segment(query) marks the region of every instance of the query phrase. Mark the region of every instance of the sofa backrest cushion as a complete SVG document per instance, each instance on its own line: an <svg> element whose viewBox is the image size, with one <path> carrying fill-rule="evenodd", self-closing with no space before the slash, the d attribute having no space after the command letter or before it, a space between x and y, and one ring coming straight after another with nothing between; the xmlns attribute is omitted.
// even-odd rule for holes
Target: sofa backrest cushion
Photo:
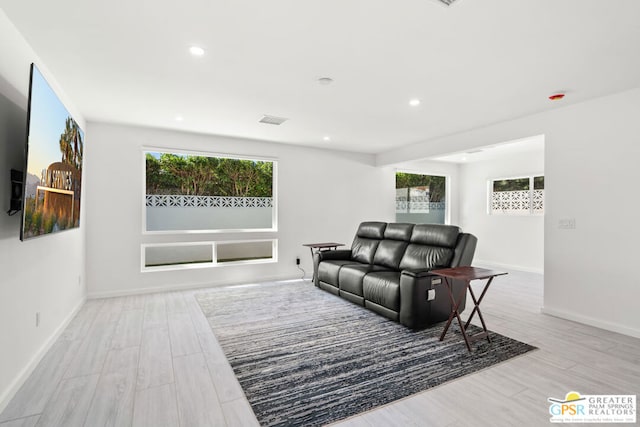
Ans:
<svg viewBox="0 0 640 427"><path fill-rule="evenodd" d="M374 239L364 238L356 236L353 242L351 249L351 259L355 261L367 264L372 264L376 250L381 240Z"/></svg>
<svg viewBox="0 0 640 427"><path fill-rule="evenodd" d="M389 223L386 228L384 232L384 238L386 239L399 240L409 242L411 238L413 227L414 229L414 224L404 223Z"/></svg>
<svg viewBox="0 0 640 427"><path fill-rule="evenodd" d="M432 269L449 267L454 254L454 249L450 248L412 243L408 245L398 267L402 270L407 269Z"/></svg>
<svg viewBox="0 0 640 427"><path fill-rule="evenodd" d="M362 222L359 226L356 235L358 237L373 239L383 239L387 223L383 222Z"/></svg>
<svg viewBox="0 0 640 427"><path fill-rule="evenodd" d="M456 226L436 224L415 224L375 222L362 222L359 227L353 242L351 250L351 259L358 262L378 265L393 269L418 269L444 267L449 267L455 255L455 250L461 230Z"/></svg>
<svg viewBox="0 0 640 427"><path fill-rule="evenodd" d="M431 269L450 266L455 253L456 246L461 231L459 227L455 226L438 224L417 224L413 228L409 244L399 265L399 269Z"/></svg>
<svg viewBox="0 0 640 427"><path fill-rule="evenodd" d="M359 226L351 248L351 258L352 260L368 264L372 264L376 250L381 239L383 239L387 223L383 222L362 222Z"/></svg>
<svg viewBox="0 0 640 427"><path fill-rule="evenodd" d="M404 254L408 244L406 241L394 240L388 239L390 240L382 240L379 245L375 253L373 262L374 264L390 268L395 270L399 269L400 262Z"/></svg>
<svg viewBox="0 0 640 427"><path fill-rule="evenodd" d="M459 227L450 225L434 224L418 224L413 227L411 238L411 243L450 248L455 248L459 235L461 231Z"/></svg>

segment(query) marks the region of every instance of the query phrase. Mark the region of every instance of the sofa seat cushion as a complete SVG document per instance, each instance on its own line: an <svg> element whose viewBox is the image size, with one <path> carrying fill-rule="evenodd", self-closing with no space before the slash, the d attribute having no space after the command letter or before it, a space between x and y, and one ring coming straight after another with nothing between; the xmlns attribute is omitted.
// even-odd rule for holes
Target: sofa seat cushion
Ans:
<svg viewBox="0 0 640 427"><path fill-rule="evenodd" d="M341 268L345 265L354 264L354 262L350 260L324 260L319 264L318 269L318 279L323 282L327 283L333 286L338 287L339 281L339 272Z"/></svg>
<svg viewBox="0 0 640 427"><path fill-rule="evenodd" d="M344 265L339 272L339 286L341 290L360 296L363 296L363 278L369 273L376 271L383 271L388 270L383 267L374 265L364 264L358 265Z"/></svg>
<svg viewBox="0 0 640 427"><path fill-rule="evenodd" d="M397 312L400 310L400 271L380 271L370 273L365 276L363 282L363 295L365 299Z"/></svg>

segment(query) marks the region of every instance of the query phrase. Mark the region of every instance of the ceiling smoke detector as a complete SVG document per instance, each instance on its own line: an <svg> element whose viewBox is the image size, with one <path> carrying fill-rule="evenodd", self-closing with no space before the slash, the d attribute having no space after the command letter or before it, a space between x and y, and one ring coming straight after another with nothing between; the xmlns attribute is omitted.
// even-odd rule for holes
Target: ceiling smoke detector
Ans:
<svg viewBox="0 0 640 427"><path fill-rule="evenodd" d="M280 125L289 119L285 118L267 115L263 115L263 116L259 121L259 123L262 123L274 125Z"/></svg>
<svg viewBox="0 0 640 427"><path fill-rule="evenodd" d="M556 93L549 96L549 100L553 101L557 101L562 100L565 96L565 94L561 92L557 93Z"/></svg>

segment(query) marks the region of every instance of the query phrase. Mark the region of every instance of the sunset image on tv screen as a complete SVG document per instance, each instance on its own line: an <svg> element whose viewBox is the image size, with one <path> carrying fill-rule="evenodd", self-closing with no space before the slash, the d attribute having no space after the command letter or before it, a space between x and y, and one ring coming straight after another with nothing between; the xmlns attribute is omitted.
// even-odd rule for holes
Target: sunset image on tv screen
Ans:
<svg viewBox="0 0 640 427"><path fill-rule="evenodd" d="M22 238L26 239L79 227L84 133L48 84L35 65L32 65L30 93L27 153L27 171L24 184L24 200Z"/></svg>

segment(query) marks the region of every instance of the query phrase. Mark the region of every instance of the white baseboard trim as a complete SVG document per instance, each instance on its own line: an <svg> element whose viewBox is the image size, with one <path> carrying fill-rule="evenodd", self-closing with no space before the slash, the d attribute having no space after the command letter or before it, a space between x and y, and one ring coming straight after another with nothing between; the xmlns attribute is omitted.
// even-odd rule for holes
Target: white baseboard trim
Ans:
<svg viewBox="0 0 640 427"><path fill-rule="evenodd" d="M179 284L175 284L160 286L101 292L89 292L86 299L95 299L117 297L163 292L184 290L237 285L251 283L258 283L296 279L300 279L300 275L294 276L289 274L280 276L262 277L259 281L242 280L232 281L226 280L202 282L202 283Z"/></svg>
<svg viewBox="0 0 640 427"><path fill-rule="evenodd" d="M580 323L602 329L638 338L640 338L640 330L616 323L603 320L551 307L541 307L541 313L555 317Z"/></svg>
<svg viewBox="0 0 640 427"><path fill-rule="evenodd" d="M35 369L42 359L82 307L86 301L86 297L83 297L76 306L54 331L29 361L25 367L19 372L6 390L4 390L0 396L0 413L2 413L12 399Z"/></svg>
<svg viewBox="0 0 640 427"><path fill-rule="evenodd" d="M480 260L473 260L472 265L480 267L491 268L496 268L526 272L528 272L540 274L544 274L544 269L540 269L531 267L502 263L492 261Z"/></svg>

